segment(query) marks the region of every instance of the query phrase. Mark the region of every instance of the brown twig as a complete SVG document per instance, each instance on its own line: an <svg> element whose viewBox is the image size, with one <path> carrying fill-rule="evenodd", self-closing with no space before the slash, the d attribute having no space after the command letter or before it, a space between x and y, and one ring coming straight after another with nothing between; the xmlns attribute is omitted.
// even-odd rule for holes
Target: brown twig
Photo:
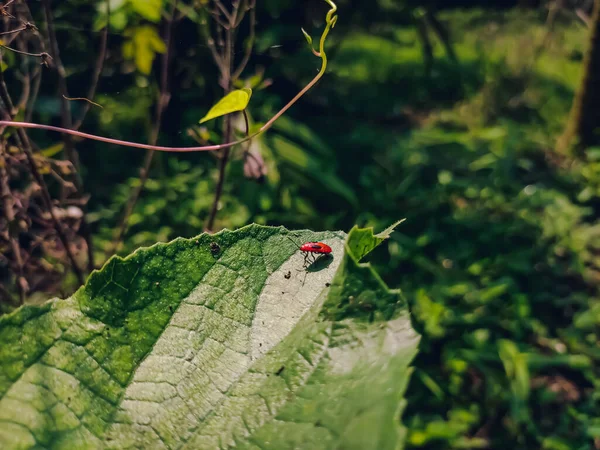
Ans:
<svg viewBox="0 0 600 450"><path fill-rule="evenodd" d="M106 0L106 6L107 22L102 34L100 46L100 51L98 55L92 77L92 81L86 97L84 98L78 98L87 100L80 117L73 125L73 129L76 130L80 129L90 108L91 104L98 106L98 104L92 101L95 96L97 88L106 57L107 48L110 23L110 0Z"/></svg>
<svg viewBox="0 0 600 450"><path fill-rule="evenodd" d="M20 111L26 109L32 93L32 75L31 70L27 61L23 58L21 65L22 65L21 74L17 72L16 76L21 80L22 88L21 95L17 105L17 110ZM40 39L37 27L33 23L28 20L31 18L26 4L24 3L25 10L20 8L15 12L17 20L21 21L22 27L18 30L26 30L30 31L32 35ZM27 52L28 48L28 42L29 34L19 34L15 36L16 45L19 51L23 52ZM41 67L36 69L41 72Z"/></svg>
<svg viewBox="0 0 600 450"><path fill-rule="evenodd" d="M9 6L16 0L9 0L7 3L1 6L0 7L0 15L3 16L10 18L14 18L7 10L8 6Z"/></svg>
<svg viewBox="0 0 600 450"><path fill-rule="evenodd" d="M165 42L166 50L161 59L160 88L159 96L156 107L155 119L149 140L150 145L156 145L160 131L164 112L170 102L169 75L169 69L172 53L172 42L173 26L176 20L177 10L177 0L174 0L172 12L167 20L165 34ZM127 230L129 219L145 185L148 179L155 151L151 150L146 153L140 173L140 182L133 190L125 208L121 222L108 254L111 255L117 252L120 245Z"/></svg>
<svg viewBox="0 0 600 450"><path fill-rule="evenodd" d="M7 35L11 34L18 33L27 29L26 25L16 29L3 32L0 32L0 36Z"/></svg>
<svg viewBox="0 0 600 450"><path fill-rule="evenodd" d="M20 110L25 108L29 100L31 93L31 73L28 65L24 60L21 67L23 67L22 72L21 79L22 89L20 98L17 105L17 109ZM24 51L27 49L27 43L22 37L18 37L16 43L19 48L19 50Z"/></svg>
<svg viewBox="0 0 600 450"><path fill-rule="evenodd" d="M237 0L233 2L233 9L231 14L230 25L230 26L232 30L239 26L238 19L241 21L241 19L246 11L243 11L241 16L239 17L238 16L242 2L241 0Z"/></svg>
<svg viewBox="0 0 600 450"><path fill-rule="evenodd" d="M201 30L204 35L207 46L208 47L212 57L219 69L223 63L221 56L217 50L214 38L213 39L210 29L210 25L206 19L201 22Z"/></svg>
<svg viewBox="0 0 600 450"><path fill-rule="evenodd" d="M256 11L255 6L256 0L251 0L246 10L250 12L249 19L250 32L244 54L242 60L237 68L232 75L233 81L239 78L248 64L254 45L255 38L256 16Z"/></svg>
<svg viewBox="0 0 600 450"><path fill-rule="evenodd" d="M78 266L61 223L55 215L51 198L46 184L37 167L36 162L30 144L28 137L23 128L19 128L15 136L18 146L22 148L26 155L30 170L33 176L40 188L44 205L48 212L58 236L64 248L73 270L80 284L84 284L84 279L82 271ZM0 97L9 111L14 111L14 106L8 92L2 71L0 71Z"/></svg>
<svg viewBox="0 0 600 450"><path fill-rule="evenodd" d="M224 21L221 17L221 12L217 9L213 9L215 10L209 11L212 17L212 20L216 22L223 29L229 28L228 27L228 23Z"/></svg>
<svg viewBox="0 0 600 450"><path fill-rule="evenodd" d="M103 108L103 106L85 97L66 97L62 96L67 100L70 101L82 101L86 102L87 105L93 105L100 108Z"/></svg>
<svg viewBox="0 0 600 450"><path fill-rule="evenodd" d="M32 53L31 52L21 51L7 46L0 43L0 47L4 48L13 52L16 53L28 56L36 57L41 58L42 62L42 64L47 65L48 61L53 58L46 52Z"/></svg>
<svg viewBox="0 0 600 450"><path fill-rule="evenodd" d="M589 28L590 27L592 22L591 19L590 15L586 13L583 9L579 8L575 8L575 13L580 20Z"/></svg>
<svg viewBox="0 0 600 450"><path fill-rule="evenodd" d="M229 161L230 149L228 148L223 150L223 153L219 161L219 172L217 185L215 191L215 195L208 220L206 226L206 231L212 231L218 210L219 203L221 198L225 180L227 166ZM231 116L229 115L224 118L224 131L223 140L226 142L231 139L232 131Z"/></svg>
<svg viewBox="0 0 600 450"><path fill-rule="evenodd" d="M221 2L220 0L214 0L214 2L217 7L222 13L229 22L229 24L231 24L233 20L233 16Z"/></svg>
<svg viewBox="0 0 600 450"><path fill-rule="evenodd" d="M33 80L33 85L31 91L30 97L26 106L25 107L25 121L30 122L33 116L34 108L40 89L42 76L42 71L39 67L35 73L34 71Z"/></svg>

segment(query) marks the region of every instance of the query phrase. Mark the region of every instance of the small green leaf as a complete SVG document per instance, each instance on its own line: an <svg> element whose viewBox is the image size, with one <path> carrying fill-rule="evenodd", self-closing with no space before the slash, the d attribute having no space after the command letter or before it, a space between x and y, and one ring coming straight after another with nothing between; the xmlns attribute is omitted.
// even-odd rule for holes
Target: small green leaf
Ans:
<svg viewBox="0 0 600 450"><path fill-rule="evenodd" d="M244 88L244 89L232 91L224 97L210 109L208 113L201 119L199 123L203 123L218 117L235 112L244 110L247 106L250 100L252 94L252 90L248 88Z"/></svg>
<svg viewBox="0 0 600 450"><path fill-rule="evenodd" d="M306 40L309 46L312 48L312 43L313 41L311 36L302 28L301 27L302 33L303 33Z"/></svg>
<svg viewBox="0 0 600 450"><path fill-rule="evenodd" d="M162 6L163 0L128 0L134 11L143 17L148 20L156 23L160 21L161 15Z"/></svg>
<svg viewBox="0 0 600 450"><path fill-rule="evenodd" d="M134 60L136 68L144 75L149 75L151 71L152 65L157 53L164 53L166 50L166 46L154 27L147 25L133 28L133 29L127 33L129 40L125 41L122 48L123 54L125 58Z"/></svg>
<svg viewBox="0 0 600 450"><path fill-rule="evenodd" d="M356 261L360 261L366 254L370 253L373 249L381 244L384 240L388 239L391 234L399 224L400 224L405 220L403 219L398 221L379 234L373 236L373 232L372 228L359 229L356 226L349 235L348 242L352 249L352 254L356 259Z"/></svg>

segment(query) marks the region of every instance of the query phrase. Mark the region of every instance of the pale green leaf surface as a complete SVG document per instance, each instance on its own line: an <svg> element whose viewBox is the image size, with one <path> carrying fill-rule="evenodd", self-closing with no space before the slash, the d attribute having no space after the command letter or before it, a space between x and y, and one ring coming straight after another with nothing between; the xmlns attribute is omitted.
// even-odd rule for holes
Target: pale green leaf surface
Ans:
<svg viewBox="0 0 600 450"><path fill-rule="evenodd" d="M232 91L216 103L200 121L200 124L224 115L244 110L247 106L250 100L252 94L252 90L248 88Z"/></svg>
<svg viewBox="0 0 600 450"><path fill-rule="evenodd" d="M334 257L318 261L306 270L302 269L303 256L288 237L286 229L252 225L239 230L178 240L139 250L125 259L112 258L103 269L92 274L84 287L68 300L53 300L41 306L24 307L0 320L0 448L14 449L177 448L202 449L224 448L269 449L396 449L404 441L399 419L411 361L419 339L411 327L406 306L397 291L389 291L370 266L358 262L352 233L370 234L353 228L346 243L344 232L294 232L293 238L300 241L319 240L331 245Z"/></svg>

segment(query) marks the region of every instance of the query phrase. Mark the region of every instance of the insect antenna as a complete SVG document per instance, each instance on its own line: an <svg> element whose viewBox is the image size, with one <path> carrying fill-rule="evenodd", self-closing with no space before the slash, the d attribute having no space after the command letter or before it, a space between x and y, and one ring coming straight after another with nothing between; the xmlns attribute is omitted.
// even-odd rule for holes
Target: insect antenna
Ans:
<svg viewBox="0 0 600 450"><path fill-rule="evenodd" d="M295 246L299 249L301 248L300 245L297 244L292 238L287 235L284 236L286 237L291 241L293 242Z"/></svg>

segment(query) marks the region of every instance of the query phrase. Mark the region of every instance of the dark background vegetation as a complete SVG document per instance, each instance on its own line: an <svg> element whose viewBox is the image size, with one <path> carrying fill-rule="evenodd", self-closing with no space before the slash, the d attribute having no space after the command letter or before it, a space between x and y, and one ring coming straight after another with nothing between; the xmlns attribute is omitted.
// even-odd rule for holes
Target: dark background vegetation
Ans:
<svg viewBox="0 0 600 450"><path fill-rule="evenodd" d="M408 427L408 449L600 449L599 365L600 198L600 141L573 152L556 150L556 142L565 131L574 96L582 77L589 30L582 19L590 18L592 2L339 0L339 20L328 41L330 63L326 76L267 133L253 142L268 171L263 181L244 176L244 161L239 150L233 152L213 230L239 227L252 222L298 228L349 230L355 224L383 229L402 217L408 219L371 259L390 286L402 288L412 311L414 326L423 336L408 392L403 422ZM81 161L79 190L60 136L32 129L33 152L78 265L86 273L86 232L94 246L93 267L100 267L113 252L113 242L132 192L138 187L145 152L91 141L74 141ZM156 128L156 105L160 89L161 51L172 3L155 0L162 14L155 18L151 2L111 1L113 11L104 66L93 105L82 126L82 131L146 143ZM4 200L13 198L14 218L3 204L0 276L3 310L70 293L79 285L22 153L14 141L14 129L3 131ZM321 1L257 0L256 38L251 59L237 86L257 84L249 109L253 122L265 122L313 77L321 62L309 52L299 27L318 37L328 5ZM207 224L217 182L217 159L210 153L174 154L155 154L147 182L127 221L128 229L119 243L120 255L161 240L198 235ZM218 73L201 30L202 16L184 15L173 28L168 87L171 97L160 122L159 145L195 146L190 129L220 142L220 121L201 129L196 123L223 94ZM105 22L103 0L50 1L70 97L87 97ZM32 122L59 125L63 122L55 61L41 69L41 86L34 106L17 111L17 120L30 111ZM40 35L24 41L29 51L49 51L42 1L16 1L7 11L38 25ZM4 51L5 80L15 104L22 92L23 73L40 71L40 59ZM241 24L234 57L241 58L250 25ZM211 1L178 2L201 12ZM18 19L4 18L4 31L20 27ZM77 118L85 102L69 102ZM21 264L16 263L14 243L22 249ZM1 35L5 44L16 48L18 42Z"/></svg>

